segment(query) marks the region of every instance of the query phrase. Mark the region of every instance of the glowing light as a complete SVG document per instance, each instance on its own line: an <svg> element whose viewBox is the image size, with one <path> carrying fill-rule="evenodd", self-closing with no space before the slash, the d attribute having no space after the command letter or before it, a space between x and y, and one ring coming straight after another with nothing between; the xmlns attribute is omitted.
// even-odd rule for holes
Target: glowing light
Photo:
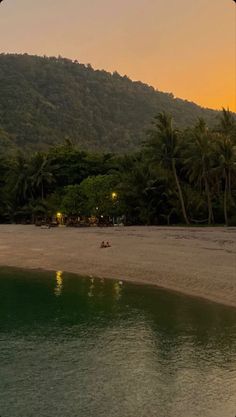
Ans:
<svg viewBox="0 0 236 417"><path fill-rule="evenodd" d="M59 218L63 217L62 216L62 215L59 211L57 214L58 219Z"/></svg>
<svg viewBox="0 0 236 417"><path fill-rule="evenodd" d="M112 198L113 200L117 198L117 193L116 192L112 192Z"/></svg>

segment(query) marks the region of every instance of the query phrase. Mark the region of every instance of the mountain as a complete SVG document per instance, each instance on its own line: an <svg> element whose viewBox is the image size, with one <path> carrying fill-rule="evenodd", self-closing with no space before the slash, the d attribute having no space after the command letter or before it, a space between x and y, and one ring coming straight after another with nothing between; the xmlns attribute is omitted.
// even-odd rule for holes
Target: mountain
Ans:
<svg viewBox="0 0 236 417"><path fill-rule="evenodd" d="M133 82L126 76L121 76L116 72L112 74L105 71L94 70L90 65L84 65L77 62L62 58L9 54L0 54L0 149L20 148L29 151L46 149L51 145L63 142L67 138L78 144L84 149L108 151L127 151L135 149L140 145L153 118L159 111L166 111L172 114L177 125L182 128L194 124L198 117L203 117L209 125L215 124L219 112L204 108L182 99L175 98L172 94L160 92L149 86L140 82Z"/></svg>

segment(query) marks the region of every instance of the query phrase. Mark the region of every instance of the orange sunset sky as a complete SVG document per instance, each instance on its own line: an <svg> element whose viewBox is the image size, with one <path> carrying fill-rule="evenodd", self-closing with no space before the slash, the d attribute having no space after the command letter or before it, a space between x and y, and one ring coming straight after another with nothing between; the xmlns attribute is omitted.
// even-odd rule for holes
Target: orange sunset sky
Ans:
<svg viewBox="0 0 236 417"><path fill-rule="evenodd" d="M205 107L220 108L224 106L236 111L236 4L230 0L89 0L4 0L0 6L0 52L12 52L45 55L60 55L77 60L82 63L91 63L94 68L115 71L127 75L134 80L141 80L163 91L171 92L176 96L193 101Z"/></svg>

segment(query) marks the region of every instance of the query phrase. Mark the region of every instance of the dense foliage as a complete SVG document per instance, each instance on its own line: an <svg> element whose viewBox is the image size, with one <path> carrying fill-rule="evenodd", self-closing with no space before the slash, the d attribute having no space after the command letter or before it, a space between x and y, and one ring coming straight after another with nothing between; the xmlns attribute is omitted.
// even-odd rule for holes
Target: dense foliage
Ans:
<svg viewBox="0 0 236 417"><path fill-rule="evenodd" d="M104 71L94 71L90 65L83 65L76 62L61 58L51 58L25 55L0 54L0 150L7 150L17 148L23 150L46 150L52 145L63 143L66 138L85 149L108 152L123 152L136 149L142 142L153 118L157 113L166 111L173 115L176 125L180 128L194 125L199 117L203 117L209 126L214 126L218 112L204 109L193 103L174 98L172 94L162 93L140 82L133 82L125 76L121 77L118 73L111 74Z"/></svg>
<svg viewBox="0 0 236 417"><path fill-rule="evenodd" d="M51 147L48 151L29 154L19 153L2 156L0 160L0 222L34 221L37 216L46 217L53 216L58 211L68 216L89 216L106 217L123 216L128 224L174 224L178 223L195 224L236 224L236 123L232 114L227 110L223 110L214 128L209 128L203 119L199 119L194 127L180 130L174 126L171 116L165 113L159 113L153 121L141 150L128 154L94 153L83 151L68 139L62 144Z"/></svg>

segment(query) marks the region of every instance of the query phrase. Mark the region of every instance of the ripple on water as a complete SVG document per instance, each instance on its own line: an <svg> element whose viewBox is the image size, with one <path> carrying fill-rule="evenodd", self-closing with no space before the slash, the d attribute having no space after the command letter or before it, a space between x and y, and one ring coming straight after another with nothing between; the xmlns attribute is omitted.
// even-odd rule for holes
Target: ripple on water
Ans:
<svg viewBox="0 0 236 417"><path fill-rule="evenodd" d="M72 276L59 271L55 274L51 273L28 272L4 269L0 273L0 417L72 417L76 416L91 417L220 417L235 416L236 368L236 310L151 288L111 281Z"/></svg>

